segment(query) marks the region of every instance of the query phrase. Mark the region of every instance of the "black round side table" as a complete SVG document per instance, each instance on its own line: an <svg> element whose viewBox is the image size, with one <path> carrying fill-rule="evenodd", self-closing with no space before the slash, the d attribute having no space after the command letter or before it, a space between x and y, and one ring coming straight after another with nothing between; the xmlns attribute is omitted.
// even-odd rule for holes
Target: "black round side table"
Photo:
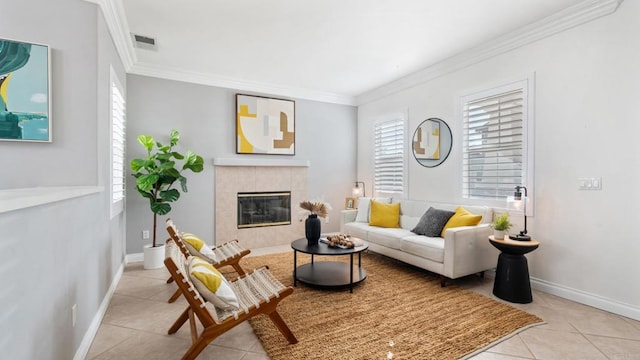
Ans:
<svg viewBox="0 0 640 360"><path fill-rule="evenodd" d="M501 251L498 260L493 290L493 294L499 298L514 303L528 303L532 302L532 296L527 258L523 255L537 249L540 243L536 240L524 241L520 241L508 239L502 240L495 239L494 236L489 236L489 240L492 245Z"/></svg>

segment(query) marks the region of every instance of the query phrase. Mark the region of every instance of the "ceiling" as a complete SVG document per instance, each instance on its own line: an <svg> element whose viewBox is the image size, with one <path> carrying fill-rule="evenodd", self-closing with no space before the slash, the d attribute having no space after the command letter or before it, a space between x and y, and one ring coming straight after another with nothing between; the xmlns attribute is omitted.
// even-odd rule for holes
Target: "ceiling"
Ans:
<svg viewBox="0 0 640 360"><path fill-rule="evenodd" d="M536 23L578 4L597 0L326 0L319 1L288 0L120 0L124 15L123 27L132 33L156 38L156 50L135 48L130 72L248 90L306 98L334 97L348 100L334 102L352 103L351 99L410 74L442 62L446 59L481 47L492 40Z"/></svg>

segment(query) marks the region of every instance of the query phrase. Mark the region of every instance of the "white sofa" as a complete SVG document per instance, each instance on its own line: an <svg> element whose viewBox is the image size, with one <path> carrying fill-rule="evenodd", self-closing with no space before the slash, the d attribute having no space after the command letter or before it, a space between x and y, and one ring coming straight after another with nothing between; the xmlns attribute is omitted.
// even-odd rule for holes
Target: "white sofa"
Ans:
<svg viewBox="0 0 640 360"><path fill-rule="evenodd" d="M446 229L445 237L428 237L410 232L418 223L422 215L431 207L443 210L454 211L458 205L401 199L391 199L392 203L400 202L400 228L384 228L370 225L364 221L356 221L357 210L342 210L341 215L340 231L369 242L369 250L427 270L441 275L441 285L445 286L446 278L453 279L495 268L499 252L488 242L488 236L492 234L490 223L493 217L493 211L490 207L478 206L462 206L471 213L482 215L482 221L477 226L466 226Z"/></svg>

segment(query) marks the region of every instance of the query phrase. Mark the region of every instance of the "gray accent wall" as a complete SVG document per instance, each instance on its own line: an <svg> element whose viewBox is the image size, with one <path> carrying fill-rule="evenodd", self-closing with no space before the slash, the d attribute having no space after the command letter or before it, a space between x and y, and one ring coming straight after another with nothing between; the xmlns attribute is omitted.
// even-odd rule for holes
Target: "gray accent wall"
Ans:
<svg viewBox="0 0 640 360"><path fill-rule="evenodd" d="M3 283L0 293L0 357L8 359L65 359L82 358L81 348L88 346L106 304L104 300L122 269L124 260L124 212L111 219L109 187L109 66L113 65L124 84L126 77L101 14L95 4L76 0L57 0L53 6L48 0L23 0L3 2L0 32L4 38L50 45L52 52L52 99L53 143L30 143L0 142L0 192L20 188L70 186L104 187L104 191L47 204L0 213L2 236L0 243L0 273ZM77 304L77 323L72 326L71 307Z"/></svg>
<svg viewBox="0 0 640 360"><path fill-rule="evenodd" d="M210 244L214 242L214 158L296 159L310 161L308 190L310 199L323 199L333 206L328 223L323 223L323 231L339 231L339 212L344 206L345 197L350 196L352 183L355 179L356 157L356 107L295 99L296 121L296 156L238 155L235 151L235 93L245 93L234 90L128 74L127 86L128 118L127 142L128 150L128 160L145 155L143 148L135 140L139 134L152 135L165 144L172 128L181 132L180 151L192 150L205 158L205 170L199 174L187 173L189 192L182 195L170 214L159 217L157 241L164 241L167 235L163 224L167 216L174 219L179 228L199 235ZM142 253L142 246L151 242L142 238L142 230L152 230L153 218L147 201L136 193L134 179L129 176L127 186L127 254ZM297 204L292 204L293 216L292 221L297 221ZM270 94L253 94L265 96Z"/></svg>

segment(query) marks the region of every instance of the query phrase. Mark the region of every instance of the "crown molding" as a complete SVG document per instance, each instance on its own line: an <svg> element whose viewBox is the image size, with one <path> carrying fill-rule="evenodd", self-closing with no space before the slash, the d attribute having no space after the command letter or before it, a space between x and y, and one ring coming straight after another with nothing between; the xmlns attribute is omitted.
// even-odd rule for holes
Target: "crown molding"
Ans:
<svg viewBox="0 0 640 360"><path fill-rule="evenodd" d="M523 46L580 25L615 12L619 6L624 0L587 0L505 35L501 36L428 67L356 96L356 105L361 105L421 84L439 77Z"/></svg>
<svg viewBox="0 0 640 360"><path fill-rule="evenodd" d="M100 8L102 12L116 49L127 72L137 62L137 58L131 37L129 27L126 19L125 12L121 0L85 0L85 1L97 4Z"/></svg>
<svg viewBox="0 0 640 360"><path fill-rule="evenodd" d="M121 0L84 0L99 5L102 10L109 30L126 71L130 73L141 75L252 92L354 106L361 105L421 84L436 78L550 36L615 12L623 0L587 0L517 30L418 71L356 96L326 92L311 89L256 82L210 74L163 67L157 65L138 62Z"/></svg>
<svg viewBox="0 0 640 360"><path fill-rule="evenodd" d="M285 97L311 100L323 102L355 106L355 97L351 96L320 91L311 89L286 86L251 81L205 73L195 72L174 68L163 67L155 64L137 62L130 68L129 73L134 74L192 83L227 88L244 91Z"/></svg>

